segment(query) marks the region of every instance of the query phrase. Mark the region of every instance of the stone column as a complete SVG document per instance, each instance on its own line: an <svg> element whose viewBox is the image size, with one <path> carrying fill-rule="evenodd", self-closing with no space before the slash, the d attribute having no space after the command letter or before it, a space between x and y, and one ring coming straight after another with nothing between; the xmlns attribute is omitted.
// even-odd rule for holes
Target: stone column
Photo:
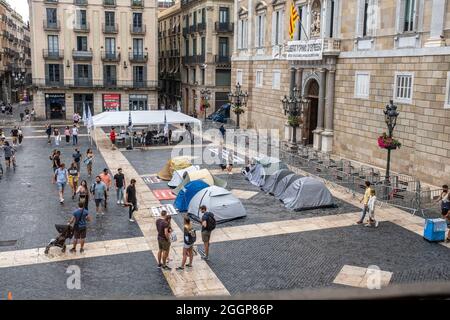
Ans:
<svg viewBox="0 0 450 320"><path fill-rule="evenodd" d="M296 86L298 90L302 93L301 91L302 89L303 70L302 68L298 68L297 70L296 77Z"/></svg>
<svg viewBox="0 0 450 320"><path fill-rule="evenodd" d="M294 87L296 86L296 69L292 67L291 66L290 73L290 81L289 94L292 95Z"/></svg>
<svg viewBox="0 0 450 320"><path fill-rule="evenodd" d="M445 46L444 31L445 20L446 10L446 0L432 0L432 14L430 26L430 38L426 42L424 46L427 47L436 47Z"/></svg>
<svg viewBox="0 0 450 320"><path fill-rule="evenodd" d="M324 128L324 111L325 107L326 73L326 69L320 69L319 84L320 88L319 88L318 111L317 128L313 131L314 137L313 146L315 150L321 150L321 134Z"/></svg>
<svg viewBox="0 0 450 320"><path fill-rule="evenodd" d="M334 128L333 124L334 116L334 101L335 79L335 70L330 70L327 75L327 91L326 96L327 94L325 113L325 129L322 133L322 143L321 150L324 152L331 152L333 143L333 132Z"/></svg>
<svg viewBox="0 0 450 320"><path fill-rule="evenodd" d="M299 93L303 95L302 88L303 74L303 70L302 68L298 68L296 74L296 87L299 92ZM299 127L297 130L297 143L299 144L303 144L303 142L302 140L304 136L304 125L302 122L299 126ZM303 119L305 119L305 115L302 115Z"/></svg>

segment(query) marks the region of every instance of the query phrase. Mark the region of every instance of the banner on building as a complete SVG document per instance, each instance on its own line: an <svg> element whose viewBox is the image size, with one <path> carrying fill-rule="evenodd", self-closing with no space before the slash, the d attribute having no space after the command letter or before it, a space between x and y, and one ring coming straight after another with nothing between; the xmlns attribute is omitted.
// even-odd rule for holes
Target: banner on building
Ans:
<svg viewBox="0 0 450 320"><path fill-rule="evenodd" d="M120 111L120 94L103 94L103 111Z"/></svg>
<svg viewBox="0 0 450 320"><path fill-rule="evenodd" d="M323 39L312 39L314 40L309 40L289 41L285 49L286 59L289 60L322 60L323 46Z"/></svg>

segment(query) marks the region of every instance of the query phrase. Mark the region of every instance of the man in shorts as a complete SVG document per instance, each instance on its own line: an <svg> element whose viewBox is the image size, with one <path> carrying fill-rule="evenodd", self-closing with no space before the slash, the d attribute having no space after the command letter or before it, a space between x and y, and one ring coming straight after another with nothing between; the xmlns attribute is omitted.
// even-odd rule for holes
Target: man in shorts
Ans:
<svg viewBox="0 0 450 320"><path fill-rule="evenodd" d="M165 270L172 270L167 264L167 260L170 248L169 224L167 220L167 211L163 210L161 212L161 218L157 219L156 225L158 236L157 236L159 248L158 255L158 268L161 268Z"/></svg>
<svg viewBox="0 0 450 320"><path fill-rule="evenodd" d="M203 205L199 207L202 214L201 223L202 227L201 231L202 237L202 241L204 244L204 253L203 253L201 258L206 261L209 259L209 255L210 241L211 234L215 227L216 221L213 213L208 211L207 211L207 206Z"/></svg>
<svg viewBox="0 0 450 320"><path fill-rule="evenodd" d="M106 186L102 181L100 177L101 176L97 176L95 181L91 187L90 191L93 196L95 202L96 208L96 213L97 215L101 215L105 214L101 211L101 205L103 201L105 201Z"/></svg>
<svg viewBox="0 0 450 320"><path fill-rule="evenodd" d="M80 201L78 205L78 209L73 212L69 223L74 225L74 236L73 247L70 252L75 254L78 241L80 241L80 253L84 253L84 247L86 235L87 227L87 222L91 221L88 210L84 208L84 202Z"/></svg>
<svg viewBox="0 0 450 320"><path fill-rule="evenodd" d="M68 171L65 167L65 163L61 163L59 169L58 167L55 171L54 178L54 183L56 183L58 187L60 202L62 205L64 202L64 193L65 187L68 181Z"/></svg>
<svg viewBox="0 0 450 320"><path fill-rule="evenodd" d="M80 171L80 166L82 158L82 155L77 147L76 149L75 147L75 151L72 156L74 161L76 164L78 171Z"/></svg>
<svg viewBox="0 0 450 320"><path fill-rule="evenodd" d="M11 130L12 142L13 147L17 145L18 144L18 140L19 132L18 128L16 126Z"/></svg>
<svg viewBox="0 0 450 320"><path fill-rule="evenodd" d="M104 199L104 207L106 210L107 206L108 194L110 188L112 184L112 181L111 176L108 169L106 167L100 175L101 180L105 185L106 187Z"/></svg>

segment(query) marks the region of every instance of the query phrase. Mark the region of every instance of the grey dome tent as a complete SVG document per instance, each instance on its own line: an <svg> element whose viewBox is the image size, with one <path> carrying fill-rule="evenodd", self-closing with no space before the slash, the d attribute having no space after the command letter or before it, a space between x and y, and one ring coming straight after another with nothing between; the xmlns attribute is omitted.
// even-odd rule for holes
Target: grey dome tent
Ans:
<svg viewBox="0 0 450 320"><path fill-rule="evenodd" d="M283 196L287 188L298 179L302 178L303 177L294 173L291 173L283 178L277 185L273 194L276 198L280 200Z"/></svg>
<svg viewBox="0 0 450 320"><path fill-rule="evenodd" d="M264 185L266 180L271 176L281 169L287 169L286 164L282 163L280 159L277 158L264 156L265 157L256 158L253 160L257 163L253 171L249 177L249 181L254 185L261 187Z"/></svg>
<svg viewBox="0 0 450 320"><path fill-rule="evenodd" d="M317 179L310 177L304 177L293 181L285 191L281 199L286 207L291 210L298 211L309 209L325 207L331 207L334 205L332 196L330 192L323 182Z"/></svg>
<svg viewBox="0 0 450 320"><path fill-rule="evenodd" d="M278 183L286 176L293 173L293 172L287 169L282 169L277 171L267 179L265 181L264 185L262 186L262 190L268 193L273 194Z"/></svg>
<svg viewBox="0 0 450 320"><path fill-rule="evenodd" d="M246 216L246 211L240 200L234 196L231 192L223 188L215 186L211 186L197 192L195 196L191 200L189 204L188 213L192 218L201 222L202 214L199 208L201 205L205 205L209 211L213 213L217 223L224 222Z"/></svg>

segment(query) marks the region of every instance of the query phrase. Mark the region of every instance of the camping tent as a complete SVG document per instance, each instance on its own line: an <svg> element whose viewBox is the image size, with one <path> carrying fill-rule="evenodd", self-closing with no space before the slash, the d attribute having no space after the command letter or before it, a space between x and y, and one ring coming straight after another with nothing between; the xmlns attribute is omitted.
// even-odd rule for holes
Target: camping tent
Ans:
<svg viewBox="0 0 450 320"><path fill-rule="evenodd" d="M184 174L183 181L172 191L174 194L178 194L181 189L187 184L192 181L199 180L201 180L211 186L215 185L223 188L226 187L227 183L225 180L219 178L212 175L208 169L202 169L197 171L187 172Z"/></svg>
<svg viewBox="0 0 450 320"><path fill-rule="evenodd" d="M283 163L282 163L280 159L271 157L263 156L265 157L254 158L254 161L256 164L253 169L248 176L249 181L254 185L262 187L265 183L266 179L267 179L281 169L287 169L287 166Z"/></svg>
<svg viewBox="0 0 450 320"><path fill-rule="evenodd" d="M158 176L160 179L168 181L172 179L174 171L184 169L189 167L192 166L190 159L186 157L180 156L182 157L175 157L171 159L169 159L165 165L158 174Z"/></svg>
<svg viewBox="0 0 450 320"><path fill-rule="evenodd" d="M199 209L200 205L205 205L211 213L212 212L215 216L216 222L218 223L227 221L246 216L246 212L240 200L234 196L231 192L223 188L215 186L211 186L200 191L194 196L190 202L188 212L194 219L200 221L202 216L202 214Z"/></svg>
<svg viewBox="0 0 450 320"><path fill-rule="evenodd" d="M174 205L179 211L187 211L191 200L199 191L208 187L210 186L202 180L196 180L191 182L190 182L183 187L178 194L175 200Z"/></svg>
<svg viewBox="0 0 450 320"><path fill-rule="evenodd" d="M333 199L330 192L322 181L311 177L303 177L293 182L285 191L282 200L286 208L297 211L315 208L333 206Z"/></svg>
<svg viewBox="0 0 450 320"><path fill-rule="evenodd" d="M184 169L174 171L172 177L172 179L168 182L168 186L171 187L175 188L176 187L181 183L183 182L185 172L191 172L200 170L200 167L198 166L191 166Z"/></svg>
<svg viewBox="0 0 450 320"><path fill-rule="evenodd" d="M277 185L273 194L275 197L275 198L279 199L284 196L284 193L287 188L294 182L299 179L303 177L302 176L292 173L282 179Z"/></svg>
<svg viewBox="0 0 450 320"><path fill-rule="evenodd" d="M262 165L261 164L257 164L253 166L247 174L247 178L250 182L251 183L256 186L261 186L264 182L264 169Z"/></svg>
<svg viewBox="0 0 450 320"><path fill-rule="evenodd" d="M263 191L273 194L278 183L286 176L293 173L291 171L287 169L282 169L277 171L267 179L266 179L264 184L262 187Z"/></svg>

